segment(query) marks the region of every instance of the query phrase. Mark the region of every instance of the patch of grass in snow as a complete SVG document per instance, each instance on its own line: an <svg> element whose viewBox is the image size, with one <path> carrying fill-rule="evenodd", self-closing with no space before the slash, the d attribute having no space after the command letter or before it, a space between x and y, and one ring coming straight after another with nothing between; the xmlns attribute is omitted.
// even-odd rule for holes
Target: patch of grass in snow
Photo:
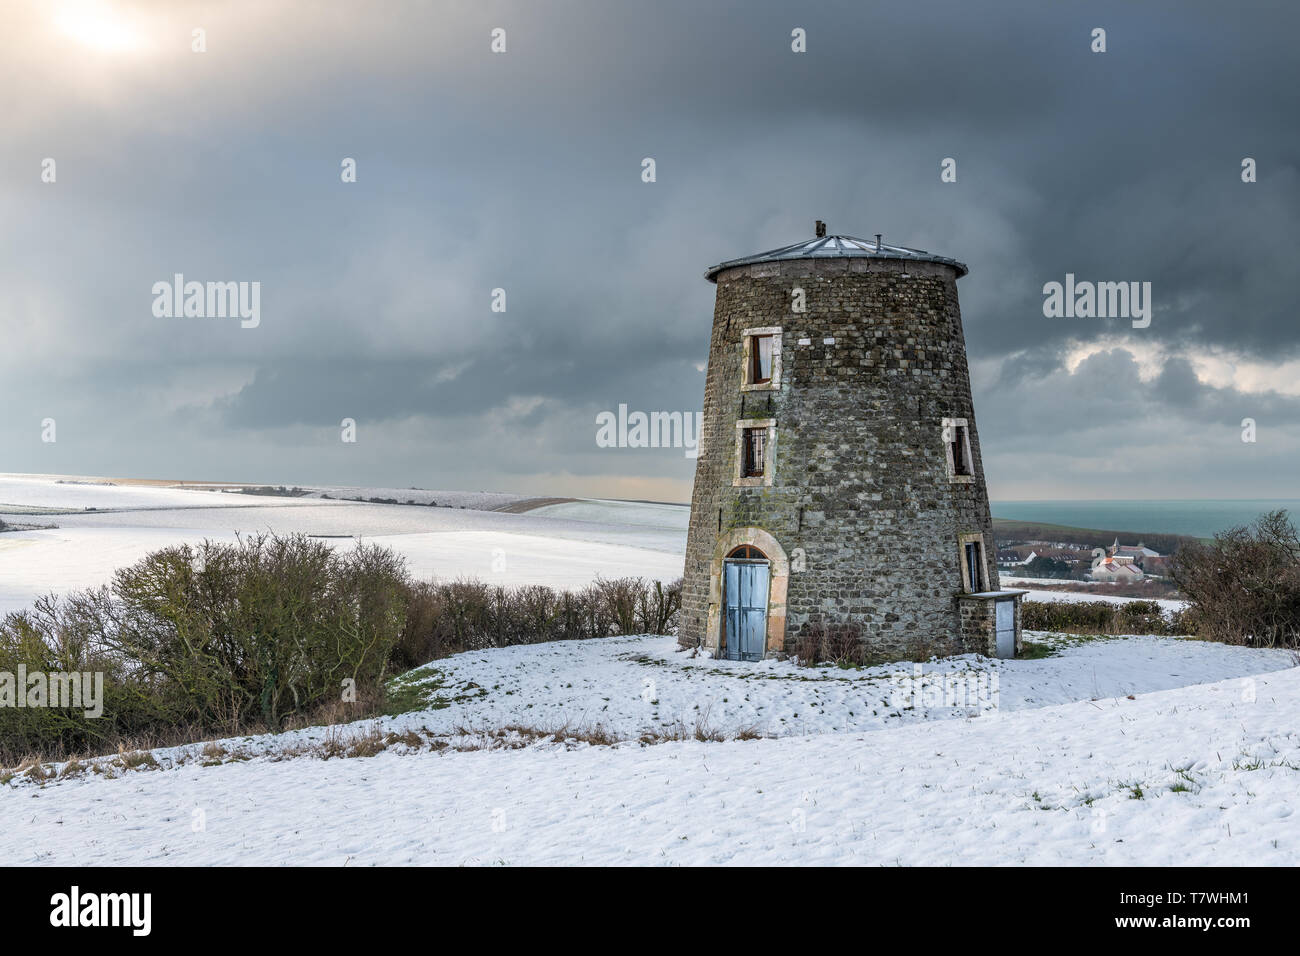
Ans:
<svg viewBox="0 0 1300 956"><path fill-rule="evenodd" d="M912 671L904 668L902 661L889 664L859 665L853 664L846 666L833 662L824 662L801 668L801 672L795 672L793 668L759 671L750 668L710 667L713 659L691 664L679 664L645 654L623 654L619 659L649 667L672 667L688 677L699 675L743 681L759 681L788 683L807 683L824 686L833 682L863 688L868 691L878 687L891 688L899 677L912 677ZM950 673L982 673L989 669L985 659L952 662L954 668ZM831 672L844 670L856 672L849 676L841 676Z"/></svg>
<svg viewBox="0 0 1300 956"><path fill-rule="evenodd" d="M447 708L455 704L488 696L489 691L471 680L459 685L452 685L449 675L439 669L427 666L406 673L390 680L386 686L384 713L390 716L421 710L438 710Z"/></svg>
<svg viewBox="0 0 1300 956"><path fill-rule="evenodd" d="M155 769L159 768L159 763L151 752L138 750L129 752L124 750L119 753L118 759L125 769Z"/></svg>
<svg viewBox="0 0 1300 956"><path fill-rule="evenodd" d="M536 744L550 743L563 745L568 750L580 745L597 746L613 746L624 741L612 735L603 725L598 724L588 727L575 727L566 723L549 727L520 724L511 724L491 729L476 729L463 726L456 727L449 739L442 739L440 749L448 749L460 752L505 749L521 749Z"/></svg>
<svg viewBox="0 0 1300 956"><path fill-rule="evenodd" d="M1026 640L1023 643L1021 653L1016 656L1020 660L1037 660L1057 656L1060 652L1060 648L1047 643L1043 643Z"/></svg>
<svg viewBox="0 0 1300 956"><path fill-rule="evenodd" d="M1039 644L1056 652L1072 647L1087 644L1127 640L1140 635L1126 635L1074 633L1059 631L1032 631L1026 628L1024 644L1026 649L1030 643ZM1038 639L1031 642L1028 635L1036 635Z"/></svg>
<svg viewBox="0 0 1300 956"><path fill-rule="evenodd" d="M1264 769L1282 768L1295 771L1300 770L1300 766L1291 761L1284 759L1268 761L1259 757L1243 753L1242 757L1235 758L1232 765L1233 771L1254 771Z"/></svg>
<svg viewBox="0 0 1300 956"><path fill-rule="evenodd" d="M163 769L162 765L149 750L128 750L121 748L118 754L103 758L82 760L74 757L61 765L53 762L47 763L36 757L27 757L14 768L0 771L0 785L16 781L30 783L42 787L48 782L79 777L91 773L109 778L120 776L119 772Z"/></svg>
<svg viewBox="0 0 1300 956"><path fill-rule="evenodd" d="M17 775L39 784L50 778L55 776L53 768L45 766L39 759L29 758L21 762L17 768Z"/></svg>

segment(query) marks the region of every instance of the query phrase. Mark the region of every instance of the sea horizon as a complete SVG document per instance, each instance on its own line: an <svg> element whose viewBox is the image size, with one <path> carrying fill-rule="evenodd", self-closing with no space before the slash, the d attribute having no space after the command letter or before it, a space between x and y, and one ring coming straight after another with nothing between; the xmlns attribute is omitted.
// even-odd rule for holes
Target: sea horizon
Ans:
<svg viewBox="0 0 1300 956"><path fill-rule="evenodd" d="M1264 513L1281 508L1300 514L1300 498L1180 498L1162 499L1125 499L1103 500L1073 499L1023 499L990 501L994 518L1036 522L1092 529L1211 537L1232 527L1249 524Z"/></svg>

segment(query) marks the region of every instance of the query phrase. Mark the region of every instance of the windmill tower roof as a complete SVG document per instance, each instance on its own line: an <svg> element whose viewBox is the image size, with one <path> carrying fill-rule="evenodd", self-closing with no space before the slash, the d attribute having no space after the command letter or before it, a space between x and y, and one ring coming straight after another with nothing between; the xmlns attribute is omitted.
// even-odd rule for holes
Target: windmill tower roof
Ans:
<svg viewBox="0 0 1300 956"><path fill-rule="evenodd" d="M843 235L824 235L783 247L717 264L706 271L705 277L714 282L720 272L733 267L786 260L836 258L873 258L941 263L954 267L959 277L968 274L968 267L957 260L916 249L881 243L879 235L874 241Z"/></svg>

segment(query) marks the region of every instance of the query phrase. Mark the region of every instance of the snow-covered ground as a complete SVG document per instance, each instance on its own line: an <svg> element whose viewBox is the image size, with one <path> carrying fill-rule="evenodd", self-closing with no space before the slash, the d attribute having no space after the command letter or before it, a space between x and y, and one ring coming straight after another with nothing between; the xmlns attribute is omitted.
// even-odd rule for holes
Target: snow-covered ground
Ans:
<svg viewBox="0 0 1300 956"><path fill-rule="evenodd" d="M639 576L668 581L681 576L685 541L684 507L613 502L576 502L573 516L546 508L522 514L508 514L468 507L428 507L238 494L221 491L91 483L47 476L0 476L0 520L24 524L56 524L57 528L0 533L0 614L28 607L39 595L107 584L115 570L167 545L209 540L232 542L237 535L266 531L320 535L342 548L361 540L386 545L404 556L412 573L420 577L454 578L470 576L504 584L543 584L561 588L580 588L599 577ZM394 497L395 488L330 489L330 493L352 492L369 497ZM485 496L475 493L461 498L485 507L501 497L519 501L518 496ZM431 496L451 502L456 493L433 492Z"/></svg>
<svg viewBox="0 0 1300 956"><path fill-rule="evenodd" d="M673 529L684 532L688 529L690 509L688 505L610 500L582 500L543 506L533 511L533 515L612 524L622 524Z"/></svg>
<svg viewBox="0 0 1300 956"><path fill-rule="evenodd" d="M465 653L427 666L437 697L456 700L457 706L393 718L383 728L400 731L415 727L446 735L457 728L492 728L515 724L578 728L599 726L621 738L633 738L645 731L701 723L730 737L744 730L772 736L875 730L906 723L951 718L967 711L957 706L919 706L909 689L921 691L946 681L974 711L996 709L1006 712L1097 698L1118 697L1254 675L1291 666L1289 652L1240 648L1189 639L1142 636L1077 641L1028 632L1026 637L1059 647L1058 655L1036 660L999 660L966 655L918 664L906 662L864 669L800 668L792 661L735 662L698 657L680 651L673 638L636 637L512 647Z"/></svg>
<svg viewBox="0 0 1300 956"><path fill-rule="evenodd" d="M925 674L997 674L999 706L973 718L922 695L910 713L890 697L907 686L881 667L870 671L802 670L775 661L757 668L679 655L665 638L619 638L471 653L437 663L439 708L385 721L382 730L418 730L418 744L356 758L284 757L310 733L226 742L234 758L198 759L197 747L158 753L164 768L72 777L38 785L21 779L0 790L0 829L13 835L8 862L64 864L810 864L1300 864L1300 830L1291 823L1300 787L1300 672L1285 654L1171 639L1134 637L1066 644L1055 658L1012 661L961 659L926 666ZM434 750L430 743L513 724L546 728L603 726L626 738L676 720L725 733L762 730L780 736L723 742L533 743L516 749Z"/></svg>
<svg viewBox="0 0 1300 956"><path fill-rule="evenodd" d="M482 510L491 510L527 500L527 496L504 493L451 491L372 486L313 486L304 489L309 493L304 497L317 499L324 498L361 500L378 499L390 499L398 503Z"/></svg>
<svg viewBox="0 0 1300 956"><path fill-rule="evenodd" d="M216 490L206 491L149 485L114 484L102 479L83 479L61 476L0 474L0 514L4 517L43 512L79 511L88 509L109 510L127 510L165 508L236 506L247 504L245 497L226 494Z"/></svg>
<svg viewBox="0 0 1300 956"><path fill-rule="evenodd" d="M34 507L50 511L96 509L100 510L156 508L276 506L295 503L312 504L324 499L392 499L398 503L482 510L489 510L527 500L527 496L502 493L450 491L363 486L303 486L301 496L248 494L243 491L246 485L191 483L168 484L56 475L0 474L0 514L11 506Z"/></svg>

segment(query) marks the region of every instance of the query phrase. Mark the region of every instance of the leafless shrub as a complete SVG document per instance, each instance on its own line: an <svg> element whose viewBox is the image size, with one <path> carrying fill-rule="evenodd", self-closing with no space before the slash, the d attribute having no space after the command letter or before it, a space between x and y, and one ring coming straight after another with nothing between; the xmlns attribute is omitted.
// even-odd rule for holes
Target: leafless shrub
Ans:
<svg viewBox="0 0 1300 956"><path fill-rule="evenodd" d="M1300 647L1300 538L1285 509L1262 514L1251 526L1234 528L1216 535L1212 544L1191 544L1179 550L1172 563L1171 574L1190 603L1184 618L1198 636L1231 644L1273 647Z"/></svg>
<svg viewBox="0 0 1300 956"><path fill-rule="evenodd" d="M812 666L823 663L829 663L844 667L859 666L869 662L868 648L863 642L860 628L851 624L830 624L822 622L812 622L802 628L796 641L795 652L799 666Z"/></svg>
<svg viewBox="0 0 1300 956"><path fill-rule="evenodd" d="M295 535L287 537L255 536L231 545L210 542L163 549L118 572L110 586L39 600L33 609L0 618L0 670L103 673L103 713L97 719L76 708L6 708L0 711L0 762L9 762L34 749L52 757L110 751L153 738L172 744L201 740L205 736L281 729L286 723L339 701L345 679L354 683L359 693L378 700L390 665L390 651L403 626L406 575L400 556L372 545L337 553L324 543Z"/></svg>

